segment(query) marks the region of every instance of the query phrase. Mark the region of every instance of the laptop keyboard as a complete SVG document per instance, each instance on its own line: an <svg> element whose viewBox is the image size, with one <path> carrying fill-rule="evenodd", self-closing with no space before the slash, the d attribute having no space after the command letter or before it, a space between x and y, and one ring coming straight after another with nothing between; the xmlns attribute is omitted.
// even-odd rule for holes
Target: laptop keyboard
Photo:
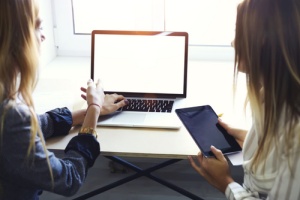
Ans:
<svg viewBox="0 0 300 200"><path fill-rule="evenodd" d="M171 112L174 102L173 100L164 100L146 99L130 99L126 98L129 102L129 104L119 109L119 111L133 111L152 112Z"/></svg>

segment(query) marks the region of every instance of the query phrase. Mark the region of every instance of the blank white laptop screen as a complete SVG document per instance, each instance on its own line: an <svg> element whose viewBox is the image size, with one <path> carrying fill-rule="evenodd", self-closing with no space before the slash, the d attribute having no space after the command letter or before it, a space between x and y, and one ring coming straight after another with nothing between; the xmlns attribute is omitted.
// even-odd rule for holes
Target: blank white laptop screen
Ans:
<svg viewBox="0 0 300 200"><path fill-rule="evenodd" d="M95 80L100 79L106 92L131 93L170 94L177 96L184 97L186 92L186 59L186 45L187 33L161 32L148 32L144 31L140 32L128 31L93 31L93 40L92 78Z"/></svg>
<svg viewBox="0 0 300 200"><path fill-rule="evenodd" d="M166 32L144 31L120 31L94 30L92 34L91 77L94 80L100 79L105 93L116 93L124 95L126 97L141 97L164 98L186 98L187 76L187 62L188 34L185 32Z"/></svg>

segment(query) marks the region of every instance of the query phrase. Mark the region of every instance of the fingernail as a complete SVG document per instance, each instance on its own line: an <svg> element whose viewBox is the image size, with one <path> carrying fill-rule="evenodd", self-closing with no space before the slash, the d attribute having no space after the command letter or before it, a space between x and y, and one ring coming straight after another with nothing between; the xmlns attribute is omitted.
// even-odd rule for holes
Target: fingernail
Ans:
<svg viewBox="0 0 300 200"><path fill-rule="evenodd" d="M211 145L211 148L215 148L215 146Z"/></svg>
<svg viewBox="0 0 300 200"><path fill-rule="evenodd" d="M126 98L124 101L127 106L129 103L129 102Z"/></svg>

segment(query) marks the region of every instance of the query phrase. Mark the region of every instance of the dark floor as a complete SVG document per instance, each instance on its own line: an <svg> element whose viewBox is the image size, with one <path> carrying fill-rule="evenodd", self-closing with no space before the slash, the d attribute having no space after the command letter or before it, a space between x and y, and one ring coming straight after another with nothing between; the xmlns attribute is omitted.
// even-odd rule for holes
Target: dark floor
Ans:
<svg viewBox="0 0 300 200"><path fill-rule="evenodd" d="M177 192L146 177L139 177L139 178L95 196L87 199L92 200L161 200L184 200L191 199ZM206 200L221 200L226 199L224 195L210 185L194 171L187 160L183 160L154 172L152 174L180 187ZM117 164L100 155L92 169L90 169L85 183L76 195L72 197L65 197L47 192L44 191L40 198L42 200L70 200L86 193L130 175L135 174L133 170L125 169ZM135 165L144 169L167 160L168 159L138 158L123 158ZM237 182L242 182L243 171L241 166L231 166L231 171L234 178ZM112 163L119 171L114 171L111 167ZM57 156L61 156L61 152L56 152Z"/></svg>

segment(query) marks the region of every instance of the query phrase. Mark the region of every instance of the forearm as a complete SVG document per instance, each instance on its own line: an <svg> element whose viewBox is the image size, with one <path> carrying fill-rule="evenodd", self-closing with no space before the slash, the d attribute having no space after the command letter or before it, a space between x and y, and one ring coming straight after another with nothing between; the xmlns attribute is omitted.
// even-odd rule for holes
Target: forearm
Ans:
<svg viewBox="0 0 300 200"><path fill-rule="evenodd" d="M50 137L64 135L68 134L68 133L71 128L73 119L72 120L72 115L68 108L64 107L65 108L57 108L49 111L43 114L37 116L39 121L40 126L45 139L46 139Z"/></svg>
<svg viewBox="0 0 300 200"><path fill-rule="evenodd" d="M85 109L81 109L81 110L72 111L72 126L74 126L81 125L83 122L85 118L86 111Z"/></svg>
<svg viewBox="0 0 300 200"><path fill-rule="evenodd" d="M97 133L94 131L96 127L97 122L100 112L100 108L101 107L96 104L92 104L94 105L89 106L86 112L84 120L82 124L82 128L79 133L80 134L71 139L65 150L66 153L71 150L73 150L79 152L86 160L87 158L88 166L89 167L93 166L95 160L99 154L100 152L100 147L98 142L96 138L97 138ZM83 130L87 128L89 130ZM87 131L92 131L90 132L85 132Z"/></svg>
<svg viewBox="0 0 300 200"><path fill-rule="evenodd" d="M85 115L82 125L82 127L89 127L95 129L97 124L98 118L100 114L100 108L98 106L94 105L93 105L89 107L88 108Z"/></svg>
<svg viewBox="0 0 300 200"><path fill-rule="evenodd" d="M82 110L73 111L72 113L72 117L73 121L72 126L81 125L85 127L85 126L89 126L90 127L95 128L96 124L98 120L98 117L96 116L100 116L98 114L94 112L94 114L93 114L89 112L88 114L86 109L80 109ZM86 124L83 123L85 122Z"/></svg>
<svg viewBox="0 0 300 200"><path fill-rule="evenodd" d="M66 152L66 157L62 159L57 158L53 153L46 150L41 137L35 136L34 147L28 156L27 154L29 145L30 147L31 129L31 114L29 109L26 105L21 105L16 108L10 109L6 116L7 118L5 125L3 128L3 144L1 147L1 165L0 176L4 179L0 181L8 188L7 192L12 194L14 196L13 192L17 187L17 191L29 190L37 188L50 191L69 196L75 194L82 184L86 176L87 168L92 166L100 151L99 143L92 135L85 135L81 139L78 135L77 143L79 147L84 147L75 152L75 150ZM52 124L47 126L47 122L53 122L52 118L57 120L53 123L60 123L57 125L61 125L59 120L65 117L70 118L66 121L71 122L71 114L67 109L59 109L50 112L55 114L46 114L41 123L45 124L45 127L51 129ZM10 196L6 199L17 199ZM49 167L51 167L52 174L51 176ZM71 123L68 125L64 125L70 127Z"/></svg>

